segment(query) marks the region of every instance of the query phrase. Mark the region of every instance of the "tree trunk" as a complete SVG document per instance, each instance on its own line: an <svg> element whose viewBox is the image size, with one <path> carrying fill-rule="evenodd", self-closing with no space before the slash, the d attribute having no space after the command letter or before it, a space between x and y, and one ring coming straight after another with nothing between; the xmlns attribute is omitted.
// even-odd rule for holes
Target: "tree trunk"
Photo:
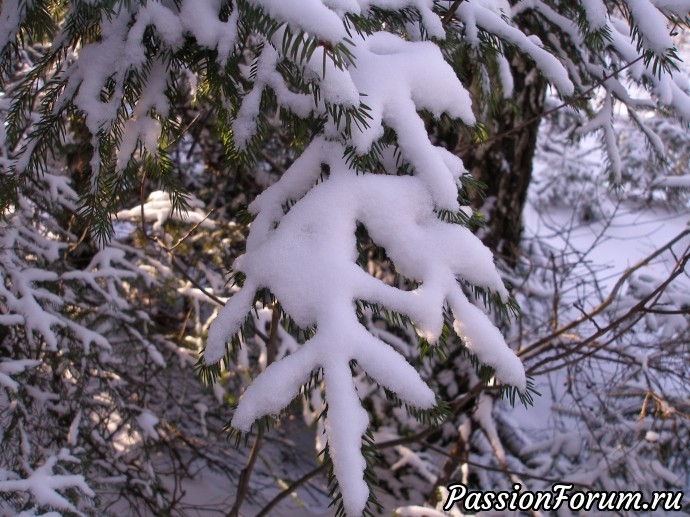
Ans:
<svg viewBox="0 0 690 517"><path fill-rule="evenodd" d="M487 227L479 231L479 235L487 246L510 265L514 266L519 255L519 246L522 230L522 214L531 177L539 124L534 123L506 137L493 140L484 145L467 147L457 151L469 172L487 186L484 199L476 195L471 201L474 208L480 209L486 218ZM514 96L512 102L505 102L494 120L490 137L504 134L543 112L546 88L546 82L531 62L515 52L509 60L514 79Z"/></svg>

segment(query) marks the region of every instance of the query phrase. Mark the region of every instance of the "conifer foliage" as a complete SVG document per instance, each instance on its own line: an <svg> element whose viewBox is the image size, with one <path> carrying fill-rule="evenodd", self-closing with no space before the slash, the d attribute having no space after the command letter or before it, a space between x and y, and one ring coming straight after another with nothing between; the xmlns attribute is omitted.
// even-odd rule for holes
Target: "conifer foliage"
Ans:
<svg viewBox="0 0 690 517"><path fill-rule="evenodd" d="M690 120L687 77L678 72L673 35L689 22L690 2L651 0L523 1L333 0L19 1L0 4L0 65L2 70L0 194L3 283L0 287L0 401L5 409L0 426L23 453L0 469L0 493L18 493L15 509L78 512L86 508L67 492L96 497L84 475L69 474L69 465L96 462L87 450L102 448L99 438L127 426L145 439L158 439L157 418L121 376L142 380L148 368L165 368L169 342L158 334L140 305L147 287L176 275L140 250L112 240L114 214L141 224L144 247L155 241L179 269L172 252L187 237L164 242L155 236L165 218L146 231L145 185L159 189L148 202L162 201L179 221L187 211L198 227L216 227L199 213L174 152L184 145L187 132L183 105L207 106L227 163L240 173L252 171L279 130L289 149L281 151L292 162L278 179L249 204L246 249L232 264L233 291L213 321L195 329L208 335L199 368L203 377L214 381L246 342L263 301L279 314L285 330L304 339L290 353L277 356L249 385L231 416L231 429L245 434L285 409L296 396L323 380L326 453L344 512L353 517L368 512L367 417L353 375L360 371L420 420L440 418L444 408L428 383L406 360L397 342L369 325L372 314L415 329L420 353L436 349L441 356L455 334L481 376L528 403L531 383L495 323L516 308L488 250L468 227L478 219L466 205L466 188L473 186L459 157L429 140L429 121L456 129L465 145L475 145L491 133L492 105L514 94L508 54L521 52L562 98L582 111L578 134L596 131L602 138L614 180L621 177L621 161L612 122L615 104L622 103L655 150L662 156L662 142L638 112L661 107ZM87 447L77 438L84 414L79 397L136 409L132 422L115 422L102 415ZM52 449L23 424L31 413L56 410L71 423L63 447ZM381 252L397 283L373 276L361 259L365 242ZM123 342L137 343L139 373L125 372L120 363ZM80 148L78 165L60 170L68 143ZM91 249L84 264L68 260L68 247ZM222 281L194 291L222 297ZM31 378L31 371L43 372L35 378L55 381L43 391ZM36 491L33 476L51 477L45 488ZM118 464L104 448L100 468ZM523 31L525 17L536 21L537 33ZM156 479L141 479L138 484L151 491Z"/></svg>

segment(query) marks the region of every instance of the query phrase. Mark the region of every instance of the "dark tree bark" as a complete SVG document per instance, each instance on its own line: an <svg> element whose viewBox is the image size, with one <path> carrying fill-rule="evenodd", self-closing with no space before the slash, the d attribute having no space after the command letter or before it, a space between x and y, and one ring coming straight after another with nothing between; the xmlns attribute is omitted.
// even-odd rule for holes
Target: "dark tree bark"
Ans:
<svg viewBox="0 0 690 517"><path fill-rule="evenodd" d="M539 124L533 123L508 136L494 140L479 146L461 146L457 151L469 172L487 186L484 199L476 195L471 200L474 207L479 209L487 218L487 226L478 233L485 244L510 265L514 265L519 255L519 247L522 231L522 214L532 173L532 164L536 147ZM490 128L492 135L502 135L540 114L544 109L546 82L529 60L515 53L510 60L514 79L514 101L504 103Z"/></svg>

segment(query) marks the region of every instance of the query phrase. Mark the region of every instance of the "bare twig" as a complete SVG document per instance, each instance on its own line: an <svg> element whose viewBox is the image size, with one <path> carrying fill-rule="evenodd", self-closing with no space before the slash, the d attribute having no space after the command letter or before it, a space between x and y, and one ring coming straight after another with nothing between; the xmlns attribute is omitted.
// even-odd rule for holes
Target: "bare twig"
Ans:
<svg viewBox="0 0 690 517"><path fill-rule="evenodd" d="M594 325L597 330L601 330L601 328L594 318L589 315L579 303L576 303L572 306L576 309L589 321Z"/></svg>
<svg viewBox="0 0 690 517"><path fill-rule="evenodd" d="M278 503L291 494L298 488L306 483L313 478L326 471L328 464L324 463L319 466L311 470L295 481L277 495L265 506L262 509L255 517L266 517L269 513Z"/></svg>
<svg viewBox="0 0 690 517"><path fill-rule="evenodd" d="M172 251L174 250L194 233L199 227L201 225L214 213L216 209L214 207L206 216L192 227L188 232L173 245L168 251Z"/></svg>
<svg viewBox="0 0 690 517"><path fill-rule="evenodd" d="M595 316L599 314L613 303L621 289L627 280L634 272L648 264L689 234L690 230L684 230L670 241L626 270L621 276L611 290L607 298L595 308L587 314L560 327L548 335L543 337L519 350L516 354L526 361L540 354L546 348L550 347L551 341L574 329L585 321L589 321Z"/></svg>
<svg viewBox="0 0 690 517"><path fill-rule="evenodd" d="M237 489L235 502L227 517L239 517L239 510L248 492L250 477L262 444L263 430L260 428L256 436L246 464L241 473ZM267 368L272 363L275 357L277 346L278 327L280 318L280 313L277 306L273 304L271 325L268 342L266 343L267 351Z"/></svg>
<svg viewBox="0 0 690 517"><path fill-rule="evenodd" d="M558 328L558 305L560 298L559 286L557 276L557 270L554 253L550 253L550 258L552 269L552 275L554 290L554 294L552 302L552 328Z"/></svg>
<svg viewBox="0 0 690 517"><path fill-rule="evenodd" d="M234 505L228 513L226 517L239 517L239 510L247 494L249 486L249 482L253 468L261 448L263 431L260 427L255 438L246 465L241 471Z"/></svg>

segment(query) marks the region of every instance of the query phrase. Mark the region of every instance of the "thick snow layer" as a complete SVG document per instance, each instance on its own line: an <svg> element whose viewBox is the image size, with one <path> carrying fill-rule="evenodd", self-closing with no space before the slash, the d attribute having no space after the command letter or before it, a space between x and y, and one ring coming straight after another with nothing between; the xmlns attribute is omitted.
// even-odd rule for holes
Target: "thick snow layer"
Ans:
<svg viewBox="0 0 690 517"><path fill-rule="evenodd" d="M446 114L469 125L475 122L468 93L435 44L431 42L406 41L396 35L384 32L378 32L369 36L356 38L356 45L351 49L355 60L347 69L339 69L328 59L324 59L324 48L317 48L312 57L305 65L305 75L319 82L322 98L315 106L312 97L290 92L276 68L281 55L267 42L258 60L253 88L246 95L233 125L233 134L236 146L243 149L255 132L262 93L267 86L272 89L280 103L289 108L298 116L305 117L313 112L326 114L325 102L353 108L361 102L368 107L367 127L359 127L353 130L349 142L359 154L367 153L375 142L383 136L385 125L395 131L403 158L412 165L416 174L427 183L437 207L454 211L459 209L457 198L457 182L464 169L460 160L455 156L431 144L419 111L426 110L436 117ZM504 77L507 91L513 88L509 79ZM273 38L280 41L280 34Z"/></svg>
<svg viewBox="0 0 690 517"><path fill-rule="evenodd" d="M648 47L658 55L664 55L667 50L673 47L673 43L670 36L665 19L649 0L626 0L626 4L632 15L634 21L638 26L640 34Z"/></svg>
<svg viewBox="0 0 690 517"><path fill-rule="evenodd" d="M426 110L438 117L444 113L469 125L475 122L469 95L451 68L445 61L438 47L430 42L408 42L390 33L378 32L359 42L354 51L356 66L349 71L360 92L365 95L362 100L370 109L371 120L368 127L353 133L352 142L359 153L366 153L374 142L383 135L384 123L396 132L402 155L413 167L415 171L427 184L438 207L454 211L459 209L456 192L457 180L464 169L460 160L454 156L448 156L430 143L423 120L418 114L418 110Z"/></svg>
<svg viewBox="0 0 690 517"><path fill-rule="evenodd" d="M582 2L587 20L591 29L596 30L602 29L606 26L607 20L607 10L602 0L582 0Z"/></svg>
<svg viewBox="0 0 690 517"><path fill-rule="evenodd" d="M368 420L353 384L349 364L352 359L374 379L413 406L428 409L435 405L435 395L399 353L365 329L356 318L355 301L365 300L409 316L422 336L434 343L442 331L444 306L449 303L456 319L455 327L481 361L494 367L499 379L525 389L523 366L484 313L471 305L457 280L462 280L494 291L507 301L507 294L487 248L465 227L440 221L434 212L434 203L425 183L417 177L364 174L356 176L341 157L345 148L319 140L285 174L287 192L301 193L307 185L295 179L316 177L322 160L330 165L330 177L309 190L282 218L280 193L286 193L275 184L250 207L258 214L246 254L237 259L233 268L246 274L245 284L220 311L209 330L205 358L207 364L218 361L226 352L226 340L237 331L252 307L255 290L267 286L296 323L303 327L316 326L316 335L290 356L270 365L245 391L232 420L233 427L247 432L259 417L278 413L295 397L314 369L323 368L328 408L326 431L336 474L343 491L345 507L353 515L360 514L369 495L363 479L364 461L359 451ZM371 276L356 264L356 225L363 224L374 241L385 249L399 273L422 284L417 289L406 291L394 288Z"/></svg>
<svg viewBox="0 0 690 517"><path fill-rule="evenodd" d="M227 22L220 21L218 15L221 5L221 0L185 0L181 5L179 18L185 29L195 37L197 42L211 49L216 48L218 52L218 63L225 64L236 43L237 35L238 10L235 5Z"/></svg>
<svg viewBox="0 0 690 517"><path fill-rule="evenodd" d="M26 4L18 2L4 2L0 4L0 49L4 49L7 44L14 40L18 31L19 22L25 14Z"/></svg>
<svg viewBox="0 0 690 517"><path fill-rule="evenodd" d="M262 8L267 13L277 19L282 20L293 26L301 28L305 31L315 35L321 39L334 43L338 42L347 36L343 22L337 14L324 5L321 0L249 0L255 5Z"/></svg>
<svg viewBox="0 0 690 517"><path fill-rule="evenodd" d="M167 86L167 66L157 59L151 66L147 82L136 105L131 118L124 122L121 140L118 150L117 169L120 171L125 168L130 157L134 154L138 142L141 142L145 150L153 156L157 155L158 142L161 132L161 126L159 121L150 114L154 112L160 116L167 117L169 110L169 105L165 93Z"/></svg>

